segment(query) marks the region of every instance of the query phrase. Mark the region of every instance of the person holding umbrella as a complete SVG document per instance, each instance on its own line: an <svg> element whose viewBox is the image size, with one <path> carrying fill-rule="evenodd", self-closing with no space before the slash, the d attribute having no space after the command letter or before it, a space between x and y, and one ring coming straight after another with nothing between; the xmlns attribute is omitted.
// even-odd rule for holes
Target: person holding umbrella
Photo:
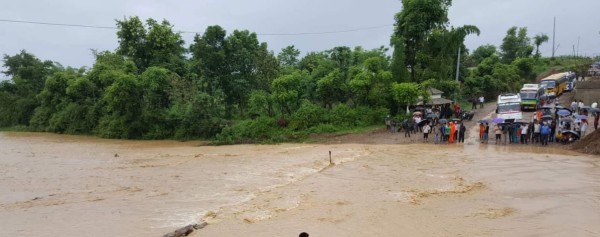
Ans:
<svg viewBox="0 0 600 237"><path fill-rule="evenodd" d="M499 124L497 124L494 126L495 140L495 144L499 144L497 143L501 142L501 139L502 129L501 129Z"/></svg>

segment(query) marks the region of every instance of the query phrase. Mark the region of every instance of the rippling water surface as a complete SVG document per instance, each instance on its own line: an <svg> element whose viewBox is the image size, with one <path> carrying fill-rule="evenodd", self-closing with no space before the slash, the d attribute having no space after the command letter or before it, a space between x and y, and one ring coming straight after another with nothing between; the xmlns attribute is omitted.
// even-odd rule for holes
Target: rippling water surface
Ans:
<svg viewBox="0 0 600 237"><path fill-rule="evenodd" d="M236 236L251 233L255 236L295 236L304 230L316 236L600 236L600 158L566 151L537 147L480 145L471 138L465 146L401 145L367 145L351 144L329 145L310 144L201 146L193 142L103 140L94 138L33 133L0 133L0 236L159 236L187 224L207 221L209 225L195 234L199 236ZM328 164L331 150L333 165Z"/></svg>

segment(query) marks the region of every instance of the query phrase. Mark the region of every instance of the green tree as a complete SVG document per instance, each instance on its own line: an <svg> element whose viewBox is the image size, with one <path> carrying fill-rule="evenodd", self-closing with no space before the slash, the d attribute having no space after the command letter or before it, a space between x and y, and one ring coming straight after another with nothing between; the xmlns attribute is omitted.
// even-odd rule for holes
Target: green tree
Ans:
<svg viewBox="0 0 600 237"><path fill-rule="evenodd" d="M396 82L408 82L410 78L409 77L409 73L406 66L406 59L405 54L404 39L396 36L392 36L391 43L394 50L393 53L392 60L390 68L393 76L393 80Z"/></svg>
<svg viewBox="0 0 600 237"><path fill-rule="evenodd" d="M0 93L2 98L0 106L3 113L0 116L0 125L4 126L29 125L30 121L35 109L40 104L36 98L37 94L41 92L45 84L46 78L54 72L58 68L51 61L42 61L33 55L25 51L22 51L14 56L4 55L3 60L3 67L7 69L1 73L11 78L9 81L2 82L2 86L0 86Z"/></svg>
<svg viewBox="0 0 600 237"><path fill-rule="evenodd" d="M273 81L272 88L273 92L273 96L275 103L279 106L281 114L284 116L287 115L292 115L293 112L299 108L302 99L301 84L302 81L307 80L310 76L304 71L296 71L292 74L286 75L281 76Z"/></svg>
<svg viewBox="0 0 600 237"><path fill-rule="evenodd" d="M227 77L230 73L229 72L225 49L226 40L226 31L219 26L209 26L201 37L199 34L194 37L194 43L189 47L192 54L192 62L193 60L191 71L204 78L205 82L202 88L210 95L216 95L217 91L222 90Z"/></svg>
<svg viewBox="0 0 600 237"><path fill-rule="evenodd" d="M392 94L394 101L401 105L406 106L406 113L410 113L408 107L411 105L415 105L418 101L420 96L426 100L428 98L425 98L427 93L423 90L419 84L415 83L393 83L391 88Z"/></svg>
<svg viewBox="0 0 600 237"><path fill-rule="evenodd" d="M497 50L496 46L488 44L486 45L482 45L477 48L469 55L467 59L467 64L468 62L469 66L474 67L480 64L483 60L496 54Z"/></svg>
<svg viewBox="0 0 600 237"><path fill-rule="evenodd" d="M119 46L116 52L120 55L126 56L132 59L140 70L144 70L149 67L153 66L157 66L166 68L181 75L185 74L185 69L184 65L185 59L184 54L187 50L183 47L184 43L180 34L173 31L172 26L168 21L164 20L160 23L151 18L146 21L146 25L137 17L130 17L123 20L117 20Z"/></svg>
<svg viewBox="0 0 600 237"><path fill-rule="evenodd" d="M317 92L317 98L327 107L331 109L334 103L339 102L344 102L346 98L347 92L347 85L339 70L337 69L332 72L326 76L320 79L317 83L316 94Z"/></svg>
<svg viewBox="0 0 600 237"><path fill-rule="evenodd" d="M539 49L540 45L548 41L549 39L549 38L546 34L542 33L539 34L534 36L533 41L534 39L534 44L536 48L535 53L536 51L535 55L536 57L540 57L540 54Z"/></svg>
<svg viewBox="0 0 600 237"><path fill-rule="evenodd" d="M298 58L299 54L300 56L300 52L293 44L282 49L280 53L278 54L277 58L281 64L281 65L285 66L296 67L299 61Z"/></svg>
<svg viewBox="0 0 600 237"><path fill-rule="evenodd" d="M104 110L104 116L100 119L99 128L99 135L108 138L118 138L125 139L140 138L143 133L143 127L140 120L143 102L142 97L143 92L137 79L132 75L121 72L116 72L113 84L107 88L102 98L105 105Z"/></svg>
<svg viewBox="0 0 600 237"><path fill-rule="evenodd" d="M516 58L525 58L530 57L534 47L530 45L530 39L527 35L527 27L520 28L512 27L507 31L507 35L504 37L503 42L500 48L502 53L502 62L508 64L512 63Z"/></svg>
<svg viewBox="0 0 600 237"><path fill-rule="evenodd" d="M402 0L403 9L395 15L395 27L394 36L398 38L404 39L404 46L406 58L406 64L411 73L411 81L419 81L416 77L416 71L418 62L417 58L419 53L423 50L427 37L432 30L444 28L448 22L448 9L451 4L451 0Z"/></svg>

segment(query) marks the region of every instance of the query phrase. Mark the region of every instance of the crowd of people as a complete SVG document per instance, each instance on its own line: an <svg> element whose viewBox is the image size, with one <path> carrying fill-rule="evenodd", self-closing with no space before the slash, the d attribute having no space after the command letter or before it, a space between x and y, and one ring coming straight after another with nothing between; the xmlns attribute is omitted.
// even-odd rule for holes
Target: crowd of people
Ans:
<svg viewBox="0 0 600 237"><path fill-rule="evenodd" d="M479 124L479 139L480 143L509 144L537 144L545 146L553 142L565 144L584 137L590 131L589 122L593 116L594 129L598 128L599 111L597 102L592 103L591 106L587 106L580 100L574 100L570 107L566 108L558 105L558 97L552 101L547 101L544 105L557 103L554 107L541 107L534 115L530 122L516 121L496 121L496 122L481 120ZM461 111L452 111L450 105L445 107L425 108L414 113L412 118L399 123L395 119L386 118L386 125L389 131L393 133L404 130L404 137L408 138L422 132L423 142L432 142L436 144L464 143L467 128L458 113L451 113ZM445 110L449 113L441 117L440 113ZM456 117L450 120L445 118ZM481 97L477 102L482 102Z"/></svg>

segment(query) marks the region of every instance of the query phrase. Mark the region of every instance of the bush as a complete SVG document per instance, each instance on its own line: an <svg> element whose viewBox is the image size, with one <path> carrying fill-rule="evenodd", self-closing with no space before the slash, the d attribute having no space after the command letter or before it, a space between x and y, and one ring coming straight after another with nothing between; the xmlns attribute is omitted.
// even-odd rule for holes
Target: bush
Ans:
<svg viewBox="0 0 600 237"><path fill-rule="evenodd" d="M308 101L304 101L300 108L292 114L289 125L291 130L304 130L322 123L326 121L325 117L326 111L322 107L312 103Z"/></svg>
<svg viewBox="0 0 600 237"><path fill-rule="evenodd" d="M261 143L267 141L277 142L279 140L277 134L276 135L278 128L275 119L268 117L259 117L254 120L245 120L228 127L225 127L220 133L216 135L215 144L220 144L252 143Z"/></svg>

